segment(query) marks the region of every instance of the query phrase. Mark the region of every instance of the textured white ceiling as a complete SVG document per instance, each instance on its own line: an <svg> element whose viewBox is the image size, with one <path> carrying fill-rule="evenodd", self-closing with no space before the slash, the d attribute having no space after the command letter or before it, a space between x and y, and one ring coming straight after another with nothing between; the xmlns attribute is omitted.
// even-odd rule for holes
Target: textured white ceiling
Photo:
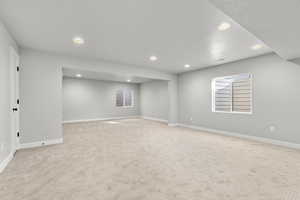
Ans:
<svg viewBox="0 0 300 200"><path fill-rule="evenodd" d="M299 41L300 33L300 0L226 0L210 0L210 2L230 16L248 30L262 40L280 56L286 59L292 59L300 57L300 39Z"/></svg>
<svg viewBox="0 0 300 200"><path fill-rule="evenodd" d="M28 0L24 1L14 0L0 0L0 17L21 46L58 53L90 58L96 58L121 63L154 68L175 73L211 66L271 52L267 46L257 51L250 50L251 45L262 42L234 21L219 10L206 0L191 0L187 1L167 0L70 0ZM83 46L77 47L72 44L72 36L82 36L86 42ZM218 31L219 24L225 21L231 23L232 27L225 31ZM155 55L159 58L157 62L149 62L148 56ZM191 68L185 69L183 64L191 64ZM218 60L225 57L224 61Z"/></svg>

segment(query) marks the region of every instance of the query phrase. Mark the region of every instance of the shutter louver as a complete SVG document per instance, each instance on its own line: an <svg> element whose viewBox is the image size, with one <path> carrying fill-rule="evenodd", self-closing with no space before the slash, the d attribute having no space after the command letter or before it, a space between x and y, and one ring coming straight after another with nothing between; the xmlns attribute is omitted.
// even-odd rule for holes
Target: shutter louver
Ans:
<svg viewBox="0 0 300 200"><path fill-rule="evenodd" d="M216 80L215 83L215 110L218 111L225 111L230 112L231 110L232 93L231 88L231 82L225 79L220 79L222 80Z"/></svg>
<svg viewBox="0 0 300 200"><path fill-rule="evenodd" d="M233 112L251 112L251 86L250 81L248 78L247 80L243 80L235 81L232 83L232 108Z"/></svg>

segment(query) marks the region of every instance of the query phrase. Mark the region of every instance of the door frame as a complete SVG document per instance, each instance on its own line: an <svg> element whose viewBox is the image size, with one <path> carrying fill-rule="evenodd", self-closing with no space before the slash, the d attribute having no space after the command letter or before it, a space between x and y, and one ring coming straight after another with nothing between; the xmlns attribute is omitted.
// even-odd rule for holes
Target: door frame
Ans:
<svg viewBox="0 0 300 200"><path fill-rule="evenodd" d="M20 127L20 110L19 89L19 72L20 66L19 68L20 62L20 57L16 50L12 47L10 47L9 55L10 61L9 59L10 73L10 110L11 116L10 114L11 124L11 138L12 152L15 153L20 147L19 137ZM13 107L17 109L17 111L13 111Z"/></svg>

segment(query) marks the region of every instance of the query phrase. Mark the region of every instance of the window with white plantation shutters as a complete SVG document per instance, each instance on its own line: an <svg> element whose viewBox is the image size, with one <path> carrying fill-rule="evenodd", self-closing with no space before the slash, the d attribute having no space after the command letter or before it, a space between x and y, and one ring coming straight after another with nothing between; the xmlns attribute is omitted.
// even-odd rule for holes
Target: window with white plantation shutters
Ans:
<svg viewBox="0 0 300 200"><path fill-rule="evenodd" d="M133 94L134 94L132 90L126 89L122 89L124 90L118 90L116 94L116 106L119 107L133 107Z"/></svg>
<svg viewBox="0 0 300 200"><path fill-rule="evenodd" d="M240 113L252 113L252 78L250 74L240 74L238 75L228 76L215 78L212 82L212 108L213 112L217 112Z"/></svg>

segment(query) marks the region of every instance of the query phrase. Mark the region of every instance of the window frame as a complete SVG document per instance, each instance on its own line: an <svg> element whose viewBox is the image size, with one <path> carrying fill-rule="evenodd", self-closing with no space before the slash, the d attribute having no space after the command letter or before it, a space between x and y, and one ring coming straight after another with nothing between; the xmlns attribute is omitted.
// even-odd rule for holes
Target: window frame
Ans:
<svg viewBox="0 0 300 200"><path fill-rule="evenodd" d="M250 73L239 73L241 74L236 74L228 76L224 76L218 77L213 78L211 82L211 90L212 94L211 103L212 112L215 113L220 113L235 114L239 114L252 115L253 113L253 79L253 75ZM239 76L241 75L249 75L250 89L250 107L250 112L241 112L233 111L233 105L232 107L233 101L231 101L231 111L217 111L215 108L215 91L216 93L215 84L216 80L221 79L225 79L230 77ZM231 98L232 96L232 84L231 86Z"/></svg>

